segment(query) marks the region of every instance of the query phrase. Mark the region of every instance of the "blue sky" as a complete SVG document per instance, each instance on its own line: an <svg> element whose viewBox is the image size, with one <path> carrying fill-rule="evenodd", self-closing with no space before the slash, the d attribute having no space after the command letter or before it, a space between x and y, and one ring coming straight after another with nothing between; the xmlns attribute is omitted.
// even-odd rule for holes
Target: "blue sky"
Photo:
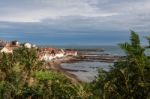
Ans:
<svg viewBox="0 0 150 99"><path fill-rule="evenodd" d="M130 29L134 30L138 32L142 39L142 43L144 44L147 42L143 39L145 35L150 35L150 0L0 0L0 39L13 40L18 40L24 42L30 42L38 44L61 45L65 44L68 45L114 45L128 40L129 36Z"/></svg>

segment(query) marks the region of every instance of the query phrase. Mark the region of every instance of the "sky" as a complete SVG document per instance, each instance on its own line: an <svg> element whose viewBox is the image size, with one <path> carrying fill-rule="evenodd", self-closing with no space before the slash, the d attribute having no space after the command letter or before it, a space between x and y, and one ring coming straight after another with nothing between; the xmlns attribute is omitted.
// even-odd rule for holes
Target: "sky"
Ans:
<svg viewBox="0 0 150 99"><path fill-rule="evenodd" d="M134 31L138 32L142 40L142 44L146 44L146 40L144 40L144 36L150 35L150 0L0 0L0 39L7 40L18 40L22 42L29 42L41 45L115 45L123 42L128 41L130 34L130 30L134 30Z"/></svg>

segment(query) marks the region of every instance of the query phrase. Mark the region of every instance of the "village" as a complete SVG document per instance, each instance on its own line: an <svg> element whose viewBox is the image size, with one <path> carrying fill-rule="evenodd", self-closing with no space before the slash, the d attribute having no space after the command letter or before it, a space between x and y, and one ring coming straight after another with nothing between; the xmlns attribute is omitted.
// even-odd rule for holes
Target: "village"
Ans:
<svg viewBox="0 0 150 99"><path fill-rule="evenodd" d="M30 49L33 48L37 49L38 53L38 56L39 60L44 61L50 62L50 61L63 58L69 56L76 56L78 55L77 52L78 51L70 50L61 49L49 47L38 47L34 44L27 43L23 43L23 44L17 41L6 42L0 41L1 50L0 51L2 53L13 54L13 50L14 50L20 47L24 47L23 46Z"/></svg>

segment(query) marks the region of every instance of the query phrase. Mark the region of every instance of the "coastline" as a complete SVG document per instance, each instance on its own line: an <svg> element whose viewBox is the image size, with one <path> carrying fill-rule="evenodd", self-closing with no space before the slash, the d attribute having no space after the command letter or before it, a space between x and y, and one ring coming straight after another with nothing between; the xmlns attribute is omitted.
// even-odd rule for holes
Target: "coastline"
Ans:
<svg viewBox="0 0 150 99"><path fill-rule="evenodd" d="M77 69L64 68L60 65L63 63L68 63L83 62L96 62L95 60L97 60L97 62L104 62L109 63L113 63L120 60L122 60L126 57L120 56L122 57L118 56L108 56L110 55L106 56L108 55L104 56L106 55L96 56L97 57L93 56L88 57L90 56L84 56L80 55L80 57L67 56L67 57L62 58L54 60L50 62L49 63L48 65L49 69L53 70L57 72L59 72L63 74L68 78L74 83L89 82L86 80L82 80L79 75L80 74L75 74L71 72L89 72L86 70L81 70L83 69L79 70L81 69L77 70Z"/></svg>
<svg viewBox="0 0 150 99"><path fill-rule="evenodd" d="M51 70L53 70L57 72L59 72L63 74L69 79L70 79L72 83L81 83L82 81L78 79L78 77L77 76L73 74L68 72L69 71L61 67L61 63L65 63L72 62L76 60L74 57L66 57L62 59L58 59L48 63L49 66Z"/></svg>

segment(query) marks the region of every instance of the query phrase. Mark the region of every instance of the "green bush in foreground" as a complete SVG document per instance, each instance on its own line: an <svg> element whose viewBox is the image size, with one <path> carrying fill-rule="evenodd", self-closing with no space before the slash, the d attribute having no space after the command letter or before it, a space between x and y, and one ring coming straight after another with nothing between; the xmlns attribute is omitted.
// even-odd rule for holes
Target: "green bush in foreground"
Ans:
<svg viewBox="0 0 150 99"><path fill-rule="evenodd" d="M131 31L131 34L130 43L127 42L123 44L119 44L119 46L123 49L127 56L126 55L126 59L123 60L115 63L113 67L112 67L110 71L105 71L101 69L99 71L99 75L96 81L96 83L94 83L94 94L102 99L145 99L150 98L150 59L149 57L145 55L145 48L140 45L140 40L138 35L133 31Z"/></svg>
<svg viewBox="0 0 150 99"><path fill-rule="evenodd" d="M44 69L43 63L38 60L37 54L37 50L35 49L30 49L23 47L17 48L19 49L14 50L13 54L9 54L1 53L0 58L0 99L81 99L85 98L86 99L91 95L89 91L88 95L87 93L84 89L84 86L78 84L74 84L67 78L62 74L49 70Z"/></svg>

